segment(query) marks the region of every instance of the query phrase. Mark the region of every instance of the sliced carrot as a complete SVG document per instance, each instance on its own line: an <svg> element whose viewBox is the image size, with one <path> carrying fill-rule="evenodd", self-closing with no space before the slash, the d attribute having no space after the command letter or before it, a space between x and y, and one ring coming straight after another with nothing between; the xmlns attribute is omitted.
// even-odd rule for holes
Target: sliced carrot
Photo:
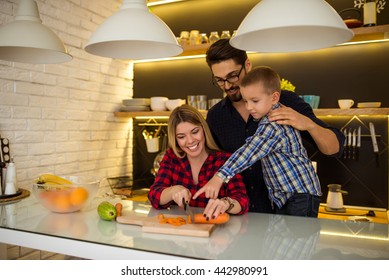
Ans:
<svg viewBox="0 0 389 280"><path fill-rule="evenodd" d="M192 220L191 215L188 215L187 219L187 223L190 224L192 224Z"/></svg>
<svg viewBox="0 0 389 280"><path fill-rule="evenodd" d="M170 224L176 226L180 226L186 224L186 222L184 218L180 217L169 217L167 218L161 217L159 220L161 224Z"/></svg>
<svg viewBox="0 0 389 280"><path fill-rule="evenodd" d="M222 224L228 222L230 217L228 213L222 213L224 214L220 214L217 218L207 220L206 217L203 216L203 214L195 214L194 217L194 223L197 224Z"/></svg>

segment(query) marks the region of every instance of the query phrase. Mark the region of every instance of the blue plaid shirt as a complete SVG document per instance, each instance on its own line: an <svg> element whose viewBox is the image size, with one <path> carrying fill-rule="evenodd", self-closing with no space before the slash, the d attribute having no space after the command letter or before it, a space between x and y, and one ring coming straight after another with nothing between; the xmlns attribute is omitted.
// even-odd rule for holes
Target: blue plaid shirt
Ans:
<svg viewBox="0 0 389 280"><path fill-rule="evenodd" d="M318 196L322 194L319 180L315 172L312 164L303 145L299 131L290 126L284 125L280 125L275 122L269 122L267 115L259 121L258 128L253 136L246 139L246 143L234 153L222 167L218 170L217 175L224 180L227 181L236 174L241 172L252 165L259 160L261 160L263 175L269 194L271 201L281 208L294 193L307 193ZM279 107L278 103L275 108Z"/></svg>

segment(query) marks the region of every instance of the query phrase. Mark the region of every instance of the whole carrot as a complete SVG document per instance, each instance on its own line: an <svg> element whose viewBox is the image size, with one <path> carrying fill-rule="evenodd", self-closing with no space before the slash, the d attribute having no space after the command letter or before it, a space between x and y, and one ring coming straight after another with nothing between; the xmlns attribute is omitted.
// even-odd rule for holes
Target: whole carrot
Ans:
<svg viewBox="0 0 389 280"><path fill-rule="evenodd" d="M115 206L117 212L117 216L116 217L122 216L122 211L123 207L122 203L116 203Z"/></svg>

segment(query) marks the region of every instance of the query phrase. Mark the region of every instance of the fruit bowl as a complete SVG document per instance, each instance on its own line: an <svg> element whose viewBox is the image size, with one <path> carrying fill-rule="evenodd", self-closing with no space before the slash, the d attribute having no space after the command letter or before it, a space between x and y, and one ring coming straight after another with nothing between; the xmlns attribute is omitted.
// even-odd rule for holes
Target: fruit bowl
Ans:
<svg viewBox="0 0 389 280"><path fill-rule="evenodd" d="M66 184L64 183L43 182L39 181L33 184L32 191L37 200L46 208L53 212L60 213L69 213L79 211L87 205L96 194L99 186L99 181L84 181L77 177L71 177L70 182Z"/></svg>

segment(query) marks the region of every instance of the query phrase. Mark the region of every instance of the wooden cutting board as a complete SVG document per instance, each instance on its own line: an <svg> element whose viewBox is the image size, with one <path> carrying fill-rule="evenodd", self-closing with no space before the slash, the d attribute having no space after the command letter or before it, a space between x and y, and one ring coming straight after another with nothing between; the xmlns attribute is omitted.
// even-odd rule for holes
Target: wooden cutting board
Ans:
<svg viewBox="0 0 389 280"><path fill-rule="evenodd" d="M123 216L116 217L116 222L124 224L137 225L142 227L142 232L153 233L166 234L187 236L202 237L209 237L211 233L215 226L214 224L187 224L179 226L176 226L168 224L161 224L158 220L157 216L151 217L145 217L134 215L127 215ZM176 217L178 216L164 215L167 217Z"/></svg>

